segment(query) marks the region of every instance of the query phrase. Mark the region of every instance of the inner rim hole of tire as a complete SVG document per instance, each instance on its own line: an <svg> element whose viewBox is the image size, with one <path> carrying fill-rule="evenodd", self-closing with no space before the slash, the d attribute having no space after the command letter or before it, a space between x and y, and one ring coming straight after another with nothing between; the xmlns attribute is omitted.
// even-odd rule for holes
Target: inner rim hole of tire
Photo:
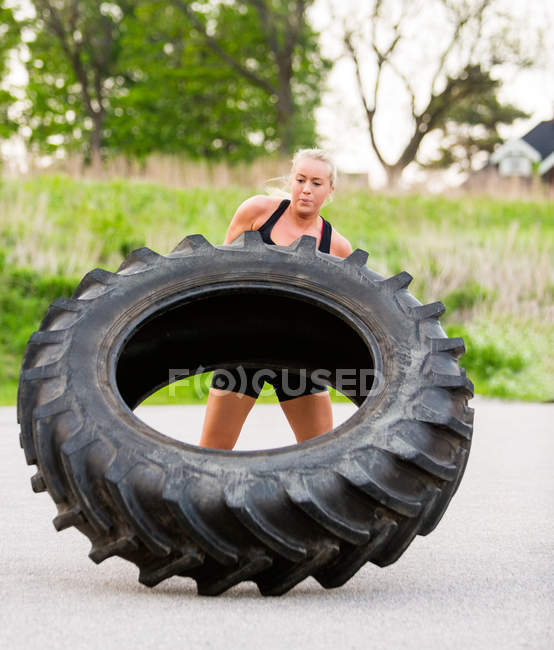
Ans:
<svg viewBox="0 0 554 650"><path fill-rule="evenodd" d="M308 377L316 370L329 378L326 383L343 393L359 407L373 385L374 358L371 349L347 318L315 300L302 298L285 291L247 288L205 294L167 305L139 324L123 344L116 364L116 380L120 396L132 411L151 394L174 381L218 368L227 369L241 365L247 368L287 369L292 372L304 371Z"/></svg>

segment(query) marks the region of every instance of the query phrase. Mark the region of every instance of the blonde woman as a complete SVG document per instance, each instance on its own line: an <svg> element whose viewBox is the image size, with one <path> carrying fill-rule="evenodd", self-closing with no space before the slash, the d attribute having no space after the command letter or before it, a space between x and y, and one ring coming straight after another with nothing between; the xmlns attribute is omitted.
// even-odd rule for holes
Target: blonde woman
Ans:
<svg viewBox="0 0 554 650"><path fill-rule="evenodd" d="M302 149L295 154L289 176L290 200L262 195L252 196L239 206L228 228L224 243L229 244L242 233L249 230L259 230L265 243L287 246L303 235L315 236L320 251L344 258L352 252L351 244L330 225L318 212L334 191L336 180L336 166L327 152L321 149ZM264 381L263 373L257 369L242 369L248 381L239 381L232 371L214 372L207 404L200 446L224 449L233 449L248 414L256 401ZM326 388L309 380L303 385L295 386L293 376L287 374L287 382L270 371L264 380L273 384L281 406L298 442L302 442L330 430L333 426L331 402Z"/></svg>

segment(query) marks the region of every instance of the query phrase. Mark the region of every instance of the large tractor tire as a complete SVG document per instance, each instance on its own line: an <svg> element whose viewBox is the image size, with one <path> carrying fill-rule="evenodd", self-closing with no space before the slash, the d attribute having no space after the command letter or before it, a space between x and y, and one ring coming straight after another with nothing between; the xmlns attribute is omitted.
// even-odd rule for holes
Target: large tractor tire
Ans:
<svg viewBox="0 0 554 650"><path fill-rule="evenodd" d="M435 528L458 486L466 465L472 432L473 411L466 405L474 389L456 360L465 352L462 339L448 339L437 320L444 310L442 303L421 304L406 289L412 277L404 272L386 279L366 267L367 252L356 250L345 260L316 251L314 238L305 236L289 247L265 245L257 232L247 232L231 245L211 246L200 234L187 237L166 257L144 248L134 251L114 274L97 268L84 277L71 299L58 299L51 305L25 350L18 396L18 416L26 461L39 469L30 481L35 492L47 491L59 509L53 523L58 531L73 525L92 541L90 557L96 564L115 554L138 565L140 582L151 587L174 575L194 578L200 594L217 595L241 581L254 580L263 595L280 595L310 575L326 588L341 586L368 561L382 567L396 561L417 534L426 535ZM237 452L200 448L166 437L137 418L132 410L149 395L169 382L171 369L206 370L237 366L327 370L329 384L343 389L359 407L352 417L331 431L303 444L259 451ZM343 369L350 369L350 390L344 389Z"/></svg>

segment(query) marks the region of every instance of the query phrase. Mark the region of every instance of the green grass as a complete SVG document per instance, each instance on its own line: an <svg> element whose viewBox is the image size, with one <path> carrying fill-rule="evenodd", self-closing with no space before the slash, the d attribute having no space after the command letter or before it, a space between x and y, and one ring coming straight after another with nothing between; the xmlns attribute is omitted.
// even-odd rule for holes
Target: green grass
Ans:
<svg viewBox="0 0 554 650"><path fill-rule="evenodd" d="M531 322L495 321L494 317L488 320L477 320L464 325L455 325L445 326L449 336L463 336L466 348L466 353L460 362L474 383L476 393L500 398L527 401L554 401L554 363L552 353L554 349L554 335L552 326Z"/></svg>
<svg viewBox="0 0 554 650"><path fill-rule="evenodd" d="M421 301L443 300L448 310L443 322L449 336L464 336L468 352L461 362L481 394L513 399L554 400L553 322L554 318L554 205L546 201L528 202L487 199L373 195L363 191L338 192L334 202L322 212L354 246L370 251L369 266L386 276L406 269L415 277L410 289ZM132 249L145 245L161 253L168 253L186 234L201 233L214 244L222 241L229 221L236 207L256 190L242 188L177 190L154 184L125 181L87 182L60 176L42 176L23 181L1 181L0 187L0 404L14 404L20 361L27 339L38 326L50 301L61 295L70 295L82 275L97 265L114 271ZM174 397L163 391L149 398L149 403L204 402L206 393L185 384L176 387Z"/></svg>
<svg viewBox="0 0 554 650"><path fill-rule="evenodd" d="M0 251L0 278L1 282L0 299L0 404L14 404L21 358L27 342L32 332L38 329L40 322L50 303L58 297L71 295L77 283L76 278L71 278L61 275L55 276L42 274L28 269L11 268L5 264L5 257Z"/></svg>

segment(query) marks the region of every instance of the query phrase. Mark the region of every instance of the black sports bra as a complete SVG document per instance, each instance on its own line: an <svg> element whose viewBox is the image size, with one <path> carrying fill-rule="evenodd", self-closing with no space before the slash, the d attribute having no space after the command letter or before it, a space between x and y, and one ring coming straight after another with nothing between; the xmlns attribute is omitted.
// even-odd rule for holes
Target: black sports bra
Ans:
<svg viewBox="0 0 554 650"><path fill-rule="evenodd" d="M258 230L262 236L262 240L267 244L275 245L270 236L272 228L287 208L290 203L290 199L284 199L275 211ZM332 227L329 222L322 218L323 222L319 248L320 251L326 253L330 253L330 247L332 231Z"/></svg>

